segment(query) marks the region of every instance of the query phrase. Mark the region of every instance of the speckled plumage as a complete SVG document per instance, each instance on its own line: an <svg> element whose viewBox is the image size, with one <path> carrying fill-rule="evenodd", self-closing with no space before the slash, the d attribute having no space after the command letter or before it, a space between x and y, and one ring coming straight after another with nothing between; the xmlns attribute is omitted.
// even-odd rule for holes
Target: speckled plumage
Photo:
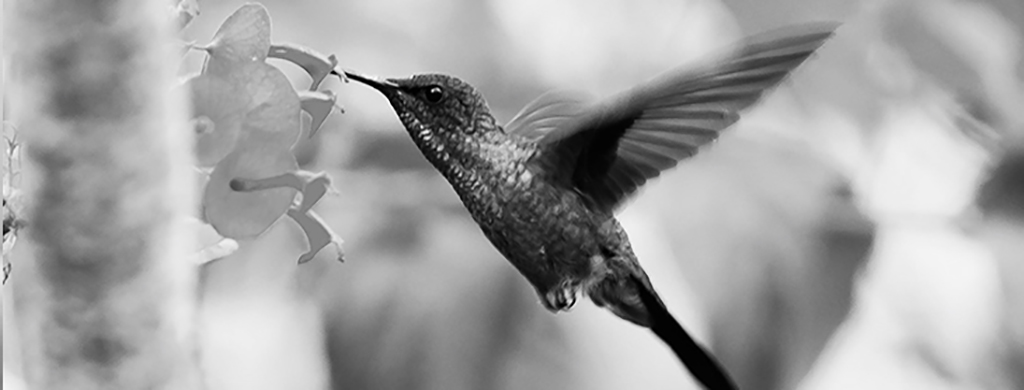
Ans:
<svg viewBox="0 0 1024 390"><path fill-rule="evenodd" d="M505 132L495 121L484 99L469 85L457 79L442 75L420 75L409 79L389 81L413 90L420 86L444 85L454 102L448 111L429 110L412 94L396 92L388 96L409 133L423 154L451 184L472 216L492 243L536 288L545 306L552 311L570 309L579 292L593 286L610 272L608 261L618 262L614 269L628 269L646 279L631 250L624 231L611 214L591 211L579 193L549 181L547 176L531 167L528 161L541 151L536 141ZM630 320L644 324L643 318L633 315ZM442 125L436 128L426 126L424 122ZM639 305L638 297L633 304Z"/></svg>
<svg viewBox="0 0 1024 390"><path fill-rule="evenodd" d="M690 156L739 119L739 112L757 102L765 92L781 82L831 36L835 25L823 24L780 30L751 39L728 56L703 68L681 68L593 105L566 94L545 94L529 105L503 128L495 122L483 97L472 86L454 77L436 74L384 80L346 72L349 77L378 89L386 96L421 152L447 179L488 239L536 289L545 307L552 311L568 310L581 292L622 318L649 328L668 344L699 382L711 389L732 389L736 387L713 358L686 333L661 302L631 249L628 237L613 215L614 209L646 182Z"/></svg>

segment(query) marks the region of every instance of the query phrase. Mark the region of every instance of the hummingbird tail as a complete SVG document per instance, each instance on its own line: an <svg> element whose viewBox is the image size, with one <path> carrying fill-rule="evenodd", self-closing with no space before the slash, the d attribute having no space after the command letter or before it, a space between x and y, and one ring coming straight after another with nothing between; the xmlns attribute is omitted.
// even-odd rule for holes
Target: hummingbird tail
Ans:
<svg viewBox="0 0 1024 390"><path fill-rule="evenodd" d="M695 341L669 312L650 284L645 275L631 274L625 278L610 276L594 285L588 293L596 304L608 308L618 316L638 325L650 328L655 335L668 345L694 378L708 390L733 390L738 388L725 371L712 355Z"/></svg>

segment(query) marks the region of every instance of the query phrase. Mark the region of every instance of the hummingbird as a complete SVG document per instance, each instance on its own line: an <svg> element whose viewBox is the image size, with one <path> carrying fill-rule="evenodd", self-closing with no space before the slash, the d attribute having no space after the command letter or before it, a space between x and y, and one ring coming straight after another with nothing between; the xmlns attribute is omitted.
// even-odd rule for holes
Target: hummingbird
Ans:
<svg viewBox="0 0 1024 390"><path fill-rule="evenodd" d="M718 362L683 329L666 308L632 250L629 239L614 214L644 183L693 155L739 119L739 115L790 74L833 35L836 24L806 24L755 35L704 66L682 66L596 103L577 93L558 91L546 93L527 105L503 127L495 120L482 94L465 81L445 74L422 74L404 78L381 78L342 70L346 78L371 86L385 96L421 153L443 175L493 246L530 282L547 310L557 312L570 309L582 293L623 319L650 329L669 346L697 381L710 390L737 388Z"/></svg>

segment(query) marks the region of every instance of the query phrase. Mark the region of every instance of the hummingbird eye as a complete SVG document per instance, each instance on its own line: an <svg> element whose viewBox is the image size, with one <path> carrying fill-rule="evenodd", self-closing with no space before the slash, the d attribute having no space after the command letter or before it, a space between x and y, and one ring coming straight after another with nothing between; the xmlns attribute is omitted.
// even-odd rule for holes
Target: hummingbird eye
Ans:
<svg viewBox="0 0 1024 390"><path fill-rule="evenodd" d="M444 90L439 86L431 86L426 88L423 94L424 98L430 103L437 103L441 101L444 95Z"/></svg>

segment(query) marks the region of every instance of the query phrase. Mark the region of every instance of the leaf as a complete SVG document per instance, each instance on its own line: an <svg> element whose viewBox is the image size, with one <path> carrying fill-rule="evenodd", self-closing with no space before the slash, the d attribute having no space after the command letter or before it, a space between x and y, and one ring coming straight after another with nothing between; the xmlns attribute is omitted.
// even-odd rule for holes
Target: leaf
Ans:
<svg viewBox="0 0 1024 390"><path fill-rule="evenodd" d="M311 118L310 128L308 137L312 138L322 125L323 123L336 106L337 97L333 91L299 91L299 97L302 110L310 114Z"/></svg>
<svg viewBox="0 0 1024 390"><path fill-rule="evenodd" d="M284 214L293 202L296 193L294 189L285 187L247 192L242 192L232 189L230 184L234 178L256 179L276 176L297 170L298 166L289 149L272 143L262 142L257 138L251 138L243 142L214 168L204 192L203 201L204 217L222 236L237 239L253 238L259 235Z"/></svg>
<svg viewBox="0 0 1024 390"><path fill-rule="evenodd" d="M343 262L344 260L344 253L342 248L343 240L335 233L323 221L315 212L311 211L304 212L294 209L289 209L287 215L300 225L307 237L310 248L307 252L300 256L298 263L302 264L313 259L317 253L329 244L335 244L337 252L337 260Z"/></svg>
<svg viewBox="0 0 1024 390"><path fill-rule="evenodd" d="M186 217L181 220L183 226L182 230L190 232L195 236L194 247L190 248L191 254L187 259L195 265L204 265L216 260L223 258L231 254L238 249L238 242L232 239L223 237L210 225L193 217Z"/></svg>
<svg viewBox="0 0 1024 390"><path fill-rule="evenodd" d="M204 194L203 204L205 217L223 236L236 239L256 237L263 232L286 211L293 201L296 191L288 188L273 188L259 191L241 192L232 189L230 184L235 178L250 179L262 179L276 176L297 170L297 164L290 148L298 138L300 123L300 104L298 96L284 75L276 68L262 62L238 64L228 78L231 84L241 89L241 93L250 98L246 108L240 132L233 151L217 164L212 173Z"/></svg>
<svg viewBox="0 0 1024 390"><path fill-rule="evenodd" d="M203 73L229 74L232 70L233 64L249 62L262 62L267 57L270 47L271 22L269 14L263 5L256 3L247 3L241 7L228 17L215 34L211 43L205 48L210 55L204 67Z"/></svg>
<svg viewBox="0 0 1024 390"><path fill-rule="evenodd" d="M272 58L277 58L289 61L301 67L309 74L312 79L310 90L317 90L322 82L331 72L337 64L337 58L333 55L325 56L308 48L286 43L271 45L268 56Z"/></svg>
<svg viewBox="0 0 1024 390"><path fill-rule="evenodd" d="M203 74L190 79L185 85L191 92L193 122L196 126L195 147L195 152L198 165L204 167L213 166L233 150L237 141L250 100L247 95L243 93L229 81L214 75Z"/></svg>
<svg viewBox="0 0 1024 390"><path fill-rule="evenodd" d="M242 88L242 93L251 98L243 122L241 138L257 136L263 140L284 147L290 147L296 142L300 133L301 123L300 110L301 104L297 94L284 74L276 68L265 63L260 62L245 64L239 67L232 76L232 83Z"/></svg>
<svg viewBox="0 0 1024 390"><path fill-rule="evenodd" d="M308 261L327 244L334 243L340 247L340 240L310 209L331 187L327 174L299 171L291 149L301 133L301 114L304 109L311 117L311 136L318 130L336 105L335 93L315 91L338 63L334 56L327 57L308 49L293 45L270 45L270 19L265 8L257 4L247 4L239 9L224 22L209 45L203 48L209 55L201 75L189 81L195 107L194 128L197 132L197 157L201 165L214 165L203 195L203 216L219 234L230 239L253 238L261 234L287 211L300 224L309 239L311 251L300 258L300 262ZM287 60L297 64L307 71L313 80L312 90L298 94L280 70L263 62L268 56ZM214 256L231 249L231 242L226 239L203 250L200 254ZM302 201L292 210L298 191L303 194Z"/></svg>

